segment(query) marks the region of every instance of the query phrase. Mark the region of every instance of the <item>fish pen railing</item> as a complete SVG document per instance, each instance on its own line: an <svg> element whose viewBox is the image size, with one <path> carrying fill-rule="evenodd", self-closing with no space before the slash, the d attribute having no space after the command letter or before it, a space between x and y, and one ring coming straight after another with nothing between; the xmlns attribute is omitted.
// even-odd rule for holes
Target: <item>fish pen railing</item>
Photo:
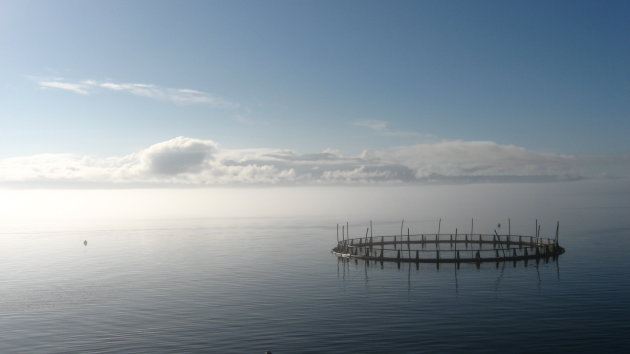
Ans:
<svg viewBox="0 0 630 354"><path fill-rule="evenodd" d="M556 257L564 252L564 248L560 247L557 240L533 236L513 235L502 235L496 234L416 234L381 236L368 236L359 238L345 239L338 242L332 252L340 257L383 261L429 263L487 262L512 261Z"/></svg>

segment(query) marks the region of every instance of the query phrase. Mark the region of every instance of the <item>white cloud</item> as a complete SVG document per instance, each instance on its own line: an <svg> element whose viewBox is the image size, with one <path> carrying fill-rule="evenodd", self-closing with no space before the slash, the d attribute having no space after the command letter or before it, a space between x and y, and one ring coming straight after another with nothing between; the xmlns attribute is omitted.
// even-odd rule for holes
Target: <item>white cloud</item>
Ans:
<svg viewBox="0 0 630 354"><path fill-rule="evenodd" d="M417 179L461 178L465 177L476 179L483 177L503 178L508 177L546 176L564 179L569 179L577 176L577 157L567 155L532 152L520 147L509 145L502 145L487 141L444 141L431 144L422 144L388 149L376 153L377 158L403 164L415 170Z"/></svg>
<svg viewBox="0 0 630 354"><path fill-rule="evenodd" d="M527 182L573 180L589 177L589 169L600 171L619 164L619 157L598 158L533 152L520 147L481 141L445 141L437 143L407 146L364 152L357 156L346 156L330 149L319 153L301 154L285 149L220 149L214 141L177 137L124 156L101 158L68 154L48 154L0 159L0 186L73 186L77 187L178 186L237 185L249 184L262 185L287 184L311 185L332 184L393 184L502 182ZM626 168L621 173L627 177L630 172Z"/></svg>
<svg viewBox="0 0 630 354"><path fill-rule="evenodd" d="M78 94L87 95L89 94L89 85L82 83L72 83L57 81L41 81L38 85L42 88L55 88L70 91Z"/></svg>
<svg viewBox="0 0 630 354"><path fill-rule="evenodd" d="M201 172L208 164L212 159L217 147L215 143L211 141L187 138L183 137L178 137L167 141L156 144L142 151L139 155L139 160L148 173L158 175L175 175L183 173L194 173Z"/></svg>
<svg viewBox="0 0 630 354"><path fill-rule="evenodd" d="M224 99L202 91L184 88L165 88L153 85L140 83L130 83L100 82L93 80L85 80L78 82L70 82L59 80L38 81L39 86L43 88L54 88L61 89L84 95L88 95L94 92L105 90L109 90L123 92L134 95L162 101L167 101L180 104L206 104L225 107L237 107L237 105Z"/></svg>

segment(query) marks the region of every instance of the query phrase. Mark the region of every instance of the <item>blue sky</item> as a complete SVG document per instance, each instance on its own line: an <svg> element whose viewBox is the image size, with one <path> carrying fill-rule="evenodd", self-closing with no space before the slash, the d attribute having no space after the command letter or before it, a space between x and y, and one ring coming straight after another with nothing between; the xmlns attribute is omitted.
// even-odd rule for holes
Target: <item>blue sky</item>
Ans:
<svg viewBox="0 0 630 354"><path fill-rule="evenodd" d="M561 1L551 2L451 1L4 1L0 6L0 155L0 168L12 170L12 181L42 179L75 181L78 177L52 171L103 168L91 182L103 184L113 157L120 167L130 159L152 175L126 182L145 183L157 175L166 183L157 161L181 161L167 169L191 184L219 178L204 175L211 161L221 161L222 175L244 173L233 169L269 166L268 176L284 175L287 179L353 181L344 173L351 169L367 179L406 181L447 175L451 181L524 177L544 180L582 178L597 170L605 175L626 175L630 145L630 79L629 2ZM312 175L305 170L321 170L329 162L337 167ZM48 172L35 172L48 164Z"/></svg>

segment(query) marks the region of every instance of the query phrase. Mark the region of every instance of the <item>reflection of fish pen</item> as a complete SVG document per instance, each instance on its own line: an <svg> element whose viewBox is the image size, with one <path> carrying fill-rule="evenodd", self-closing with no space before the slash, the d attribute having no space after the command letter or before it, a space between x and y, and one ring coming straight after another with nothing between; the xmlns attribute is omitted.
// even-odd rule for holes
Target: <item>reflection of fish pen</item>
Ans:
<svg viewBox="0 0 630 354"><path fill-rule="evenodd" d="M495 234L458 234L456 229L455 234L410 234L408 229L406 235L378 236L368 235L367 230L365 237L355 238L347 238L343 235L332 252L339 257L370 260L385 262L445 263L471 263L513 261L536 259L555 259L565 251L558 243L558 224L556 228L556 238L552 239L539 237L539 227L537 227L537 236L527 236L507 234L498 234L495 229Z"/></svg>

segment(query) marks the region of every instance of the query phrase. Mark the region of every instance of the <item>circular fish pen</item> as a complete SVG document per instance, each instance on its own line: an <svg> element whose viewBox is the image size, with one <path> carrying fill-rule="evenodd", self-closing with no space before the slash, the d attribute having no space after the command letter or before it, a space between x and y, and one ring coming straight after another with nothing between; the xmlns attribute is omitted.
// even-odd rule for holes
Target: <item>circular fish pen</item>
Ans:
<svg viewBox="0 0 630 354"><path fill-rule="evenodd" d="M332 250L337 257L371 260L383 262L447 263L472 263L514 261L536 259L555 259L565 251L558 243L557 239L552 239L533 236L511 235L492 234L414 234L387 236L373 236L340 240Z"/></svg>

